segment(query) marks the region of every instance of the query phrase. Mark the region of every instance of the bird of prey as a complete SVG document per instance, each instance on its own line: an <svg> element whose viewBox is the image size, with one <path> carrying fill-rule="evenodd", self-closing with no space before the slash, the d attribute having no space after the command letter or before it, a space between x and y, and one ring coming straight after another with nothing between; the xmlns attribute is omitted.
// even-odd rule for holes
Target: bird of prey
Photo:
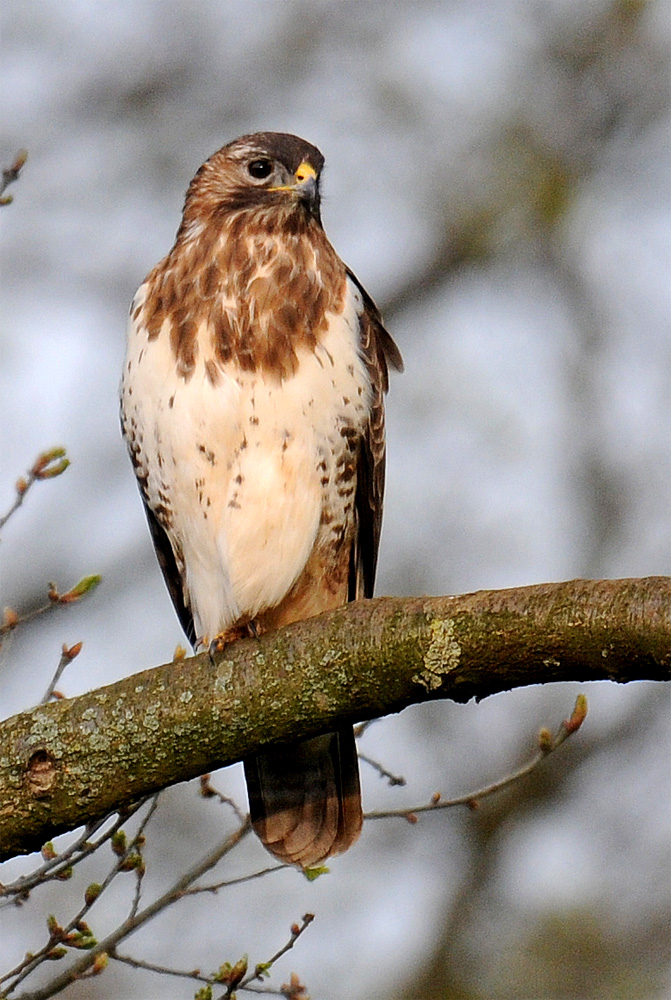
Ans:
<svg viewBox="0 0 671 1000"><path fill-rule="evenodd" d="M320 176L325 159L316 147L292 134L265 132L243 136L220 149L201 166L189 186L174 246L140 286L131 305L122 389L122 426L142 494L157 555L180 622L194 648L263 632L372 595L382 515L385 452L383 396L388 386L388 366L401 370L401 355L384 327L376 305L328 242L320 218ZM357 755L351 727L255 755L244 762L253 828L269 851L283 861L307 868L345 850L359 837L362 821Z"/></svg>

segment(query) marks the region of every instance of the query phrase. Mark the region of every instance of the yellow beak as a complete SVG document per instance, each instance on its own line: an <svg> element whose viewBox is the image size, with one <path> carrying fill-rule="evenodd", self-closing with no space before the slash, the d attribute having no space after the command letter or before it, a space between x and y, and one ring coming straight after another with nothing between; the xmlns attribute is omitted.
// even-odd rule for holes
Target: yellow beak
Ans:
<svg viewBox="0 0 671 1000"><path fill-rule="evenodd" d="M317 178L317 174L314 168L307 161L303 161L296 170L294 175L295 183L287 185L278 186L269 188L270 191L284 191L307 190L309 193L313 187L316 192Z"/></svg>
<svg viewBox="0 0 671 1000"><path fill-rule="evenodd" d="M303 161L296 170L295 177L297 184L300 184L312 179L316 182L317 178L317 174L314 168L307 161Z"/></svg>

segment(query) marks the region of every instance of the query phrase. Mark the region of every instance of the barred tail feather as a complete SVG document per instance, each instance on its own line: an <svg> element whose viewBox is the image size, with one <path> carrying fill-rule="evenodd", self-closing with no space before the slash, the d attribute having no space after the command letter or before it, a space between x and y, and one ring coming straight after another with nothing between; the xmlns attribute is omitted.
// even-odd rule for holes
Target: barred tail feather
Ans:
<svg viewBox="0 0 671 1000"><path fill-rule="evenodd" d="M346 851L358 838L363 822L356 747L352 728L346 728L244 760L252 826L266 848L281 861L306 868L319 864L329 856Z"/></svg>

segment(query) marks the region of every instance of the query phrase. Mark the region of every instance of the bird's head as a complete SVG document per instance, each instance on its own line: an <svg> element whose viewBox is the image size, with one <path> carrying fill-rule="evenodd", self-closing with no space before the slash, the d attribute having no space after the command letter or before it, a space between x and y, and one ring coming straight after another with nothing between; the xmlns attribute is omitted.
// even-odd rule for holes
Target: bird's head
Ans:
<svg viewBox="0 0 671 1000"><path fill-rule="evenodd" d="M204 163L190 184L185 203L184 220L193 222L208 215L261 210L272 215L278 213L284 217L295 215L311 218L321 225L319 180L325 159L317 148L299 137L287 133L261 132L240 137L222 148Z"/></svg>

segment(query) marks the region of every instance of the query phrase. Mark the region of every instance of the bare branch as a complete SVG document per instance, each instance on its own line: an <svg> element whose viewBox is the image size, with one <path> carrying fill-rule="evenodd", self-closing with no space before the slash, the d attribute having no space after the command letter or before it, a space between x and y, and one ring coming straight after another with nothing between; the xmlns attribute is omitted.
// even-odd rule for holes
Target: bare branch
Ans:
<svg viewBox="0 0 671 1000"><path fill-rule="evenodd" d="M143 799L123 811L115 817L111 825L97 840L92 839L111 817L105 817L86 826L81 834L61 853L57 854L49 841L41 850L46 862L28 875L21 876L12 883L0 886L0 897L5 897L0 904L0 908L23 903L28 897L32 890L54 880L63 881L68 871L72 871L81 861L95 852L106 842L112 839L116 833L144 804L147 799Z"/></svg>
<svg viewBox="0 0 671 1000"><path fill-rule="evenodd" d="M212 976L203 976L199 970L182 970L174 969L128 955L118 953L117 951L113 951L110 957L120 963L130 966L131 968L154 972L162 975L180 978L185 978L196 982L200 982L212 985L215 981Z"/></svg>
<svg viewBox="0 0 671 1000"><path fill-rule="evenodd" d="M395 775L387 769L378 761L360 752L358 754L359 760L364 762L377 771L379 776L386 779L390 786L406 786L406 779L401 775Z"/></svg>
<svg viewBox="0 0 671 1000"><path fill-rule="evenodd" d="M310 913L306 913L303 917L300 925L295 923L291 929L291 936L285 945L281 948L268 960L265 963L257 964L253 972L240 982L240 988L245 988L250 983L256 980L260 980L269 974L271 967L285 954L294 947L297 940L304 932L314 919L314 914Z"/></svg>
<svg viewBox="0 0 671 1000"><path fill-rule="evenodd" d="M413 703L442 698L463 702L527 684L607 679L623 683L635 679L668 680L671 673L671 578L661 577L636 580L576 581L442 598L387 598L359 602L257 639L242 640L226 648L213 664L208 653L143 672L86 695L45 704L0 724L0 858L30 852L58 833L92 821L165 786L233 763L267 746L329 731L334 726L398 711Z"/></svg>
<svg viewBox="0 0 671 1000"><path fill-rule="evenodd" d="M221 804L225 805L231 808L239 822L244 822L245 816L236 801L230 797L223 794L211 784L210 778L211 774L205 774L200 776L200 794L205 798L217 798Z"/></svg>
<svg viewBox="0 0 671 1000"><path fill-rule="evenodd" d="M216 883L194 886L184 890L183 895L194 895L202 893L211 893L215 894L221 890L230 886L242 884L262 878L272 872L283 870L292 867L285 863L279 863L246 875L226 879Z"/></svg>
<svg viewBox="0 0 671 1000"><path fill-rule="evenodd" d="M50 701L52 697L59 697L58 693L55 689L65 669L80 653L83 643L79 642L70 647L63 643L61 655L59 662L45 694L42 699L41 703L44 704Z"/></svg>
<svg viewBox="0 0 671 1000"><path fill-rule="evenodd" d="M587 702L585 696L579 694L571 718L563 721L554 737L547 729L540 729L538 740L539 751L528 763L512 773L474 792L444 800L440 793L434 793L429 803L413 807L393 810L379 810L367 812L364 817L367 820L375 819L402 818L411 823L416 823L418 813L437 811L462 805L477 809L480 800L493 794L511 785L537 768L547 756L561 746L565 740L579 729L586 716Z"/></svg>
<svg viewBox="0 0 671 1000"><path fill-rule="evenodd" d="M3 991L3 998L10 996L21 982L26 978L40 965L56 957L63 957L69 948L84 948L93 956L93 947L97 944L88 926L84 921L92 907L121 872L134 870L139 878L135 886L139 885L144 869L140 853L141 847L144 841L144 831L156 808L156 797L131 842L126 841L125 835L119 833L117 842L112 841L112 847L118 859L102 884L90 885L84 896L84 904L66 925L62 926L53 918L48 919L49 938L44 946L35 953L29 953L19 966L4 975L0 982L12 981ZM140 891L136 889L130 918L135 917ZM54 955L54 950L58 951L58 956Z"/></svg>

